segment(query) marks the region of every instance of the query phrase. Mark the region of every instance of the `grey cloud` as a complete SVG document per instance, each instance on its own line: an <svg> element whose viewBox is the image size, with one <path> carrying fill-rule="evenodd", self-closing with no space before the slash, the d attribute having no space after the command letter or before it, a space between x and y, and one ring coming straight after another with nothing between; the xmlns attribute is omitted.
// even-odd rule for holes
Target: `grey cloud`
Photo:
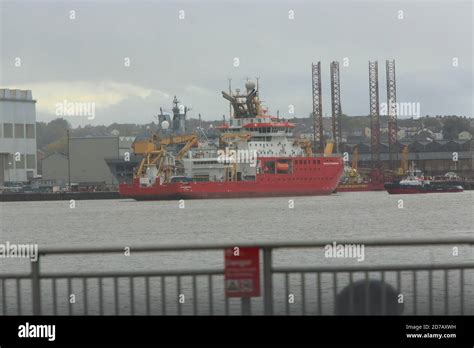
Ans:
<svg viewBox="0 0 474 348"><path fill-rule="evenodd" d="M217 119L228 112L228 104L221 98L220 91L227 89L227 78L232 77L234 87L243 87L246 78L260 76L263 98L274 114L278 109L285 115L289 104L295 104L296 116L307 116L311 110L311 62L321 60L323 65L324 112L329 114L329 61L350 58L350 66L341 68L343 111L348 114L366 114L368 110L367 61L378 58L381 102L385 99L385 59L397 59L398 98L422 103L422 112L428 114L451 114L472 115L472 3L468 1L413 2L395 1L386 3L341 1L299 2L190 2L109 2L2 2L0 33L2 65L0 83L3 87L62 81L71 85L78 81L125 83L178 96L184 104L192 106L194 114L201 113L205 119ZM131 96L104 110L96 121L107 124L117 121L150 122L160 106L169 107L170 101L154 96L143 98ZM14 57L22 57L22 68L14 68ZM454 69L450 63L453 57L459 57L460 66ZM123 66L123 57L130 57L132 65L128 68ZM241 65L237 69L232 65L234 57L239 57ZM295 19L290 21L287 14L290 9L295 10ZM69 20L69 10L76 10L76 20ZM178 20L179 9L185 10L185 20ZM403 10L404 20L397 20L398 10Z"/></svg>

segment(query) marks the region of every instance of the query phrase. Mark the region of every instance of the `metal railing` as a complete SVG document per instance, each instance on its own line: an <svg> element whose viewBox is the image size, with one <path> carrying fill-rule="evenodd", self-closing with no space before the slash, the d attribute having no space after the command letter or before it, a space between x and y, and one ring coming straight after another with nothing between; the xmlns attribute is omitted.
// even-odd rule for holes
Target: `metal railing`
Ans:
<svg viewBox="0 0 474 348"><path fill-rule="evenodd" d="M474 238L459 238L370 240L338 240L337 244L364 245L367 251L379 248L398 251L401 257L412 247L427 251L436 248L446 254L454 247L463 248L463 262L429 262L405 264L355 263L334 266L326 265L303 265L302 251L310 255L322 255L324 247L335 241L298 242L219 244L197 244L158 246L139 246L130 248L134 254L155 254L159 257L168 252L185 252L222 251L228 248L241 247L258 247L261 252L260 262L261 266L262 297L237 299L230 299L225 296L223 266L203 269L158 270L47 272L40 267L47 259L56 257L67 258L95 254L102 258L109 254L123 255L124 247L84 248L56 248L40 249L37 262L31 262L30 274L12 273L0 274L1 311L3 315L17 314L108 315L158 315L176 314L180 315L249 314L315 315L330 314L348 315L355 314L474 314ZM300 265L275 265L275 256L280 252L296 252L293 257ZM215 258L223 259L223 252Z"/></svg>

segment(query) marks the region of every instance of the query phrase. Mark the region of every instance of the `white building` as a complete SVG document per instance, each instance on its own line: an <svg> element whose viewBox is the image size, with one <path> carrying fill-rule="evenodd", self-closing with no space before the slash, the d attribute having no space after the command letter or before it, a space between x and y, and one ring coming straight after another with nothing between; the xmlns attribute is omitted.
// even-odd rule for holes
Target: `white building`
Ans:
<svg viewBox="0 0 474 348"><path fill-rule="evenodd" d="M35 105L36 101L32 99L32 94L30 90L22 90L0 89L0 186L5 182L24 182L37 175L36 146L36 118Z"/></svg>
<svg viewBox="0 0 474 348"><path fill-rule="evenodd" d="M468 140L472 139L472 135L467 131L463 131L458 134L458 139L461 140Z"/></svg>

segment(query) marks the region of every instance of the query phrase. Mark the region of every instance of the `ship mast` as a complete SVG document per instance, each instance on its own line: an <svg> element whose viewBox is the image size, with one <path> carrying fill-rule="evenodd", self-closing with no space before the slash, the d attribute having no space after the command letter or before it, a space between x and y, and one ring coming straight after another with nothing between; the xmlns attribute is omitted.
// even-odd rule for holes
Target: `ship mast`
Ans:
<svg viewBox="0 0 474 348"><path fill-rule="evenodd" d="M262 114L262 110L258 96L258 89L253 81L248 80L245 85L246 91L245 93L241 93L238 89L235 94L229 93L222 91L222 94L225 99L229 101L234 110L234 118L252 118Z"/></svg>

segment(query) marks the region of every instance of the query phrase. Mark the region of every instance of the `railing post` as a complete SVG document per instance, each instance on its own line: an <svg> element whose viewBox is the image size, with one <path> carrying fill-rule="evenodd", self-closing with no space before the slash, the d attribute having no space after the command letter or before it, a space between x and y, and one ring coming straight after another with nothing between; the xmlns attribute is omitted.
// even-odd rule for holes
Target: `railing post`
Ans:
<svg viewBox="0 0 474 348"><path fill-rule="evenodd" d="M246 316L251 315L251 304L250 297L242 297L241 300L241 304L242 316Z"/></svg>
<svg viewBox="0 0 474 348"><path fill-rule="evenodd" d="M263 252L263 271L264 293L264 315L273 315L273 293L272 270L272 247L266 247L262 248Z"/></svg>
<svg viewBox="0 0 474 348"><path fill-rule="evenodd" d="M41 311L40 284L40 268L39 270L40 264L40 257L39 254L36 261L31 261L31 270L32 292L32 299L33 311L33 315L41 315Z"/></svg>

